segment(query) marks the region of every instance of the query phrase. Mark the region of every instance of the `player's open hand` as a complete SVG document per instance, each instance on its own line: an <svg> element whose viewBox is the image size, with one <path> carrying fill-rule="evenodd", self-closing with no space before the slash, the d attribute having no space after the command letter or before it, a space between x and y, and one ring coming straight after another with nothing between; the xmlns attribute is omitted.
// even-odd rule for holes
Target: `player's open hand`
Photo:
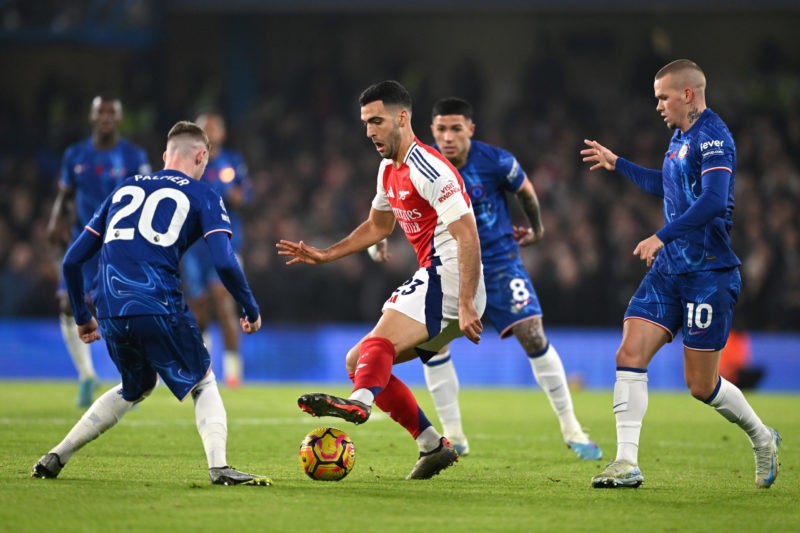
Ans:
<svg viewBox="0 0 800 533"><path fill-rule="evenodd" d="M244 317L240 318L240 322L241 328L244 333L251 334L257 331L261 328L262 322L259 314L255 322L250 322Z"/></svg>
<svg viewBox="0 0 800 533"><path fill-rule="evenodd" d="M483 327L480 318L472 302L459 305L459 328L467 339L476 344L480 343L480 334L482 333Z"/></svg>
<svg viewBox="0 0 800 533"><path fill-rule="evenodd" d="M279 255L291 257L285 264L290 265L298 263L319 264L326 262L325 256L322 251L312 246L307 245L302 241L294 242L281 239L276 245Z"/></svg>
<svg viewBox="0 0 800 533"><path fill-rule="evenodd" d="M77 326L78 334L80 338L86 345L101 339L101 336L98 330L98 324L95 318L93 316L89 322Z"/></svg>
<svg viewBox="0 0 800 533"><path fill-rule="evenodd" d="M589 170L593 171L599 168L603 168L610 171L615 170L617 158L619 157L610 150L594 140L589 140L585 139L584 142L589 148L583 149L580 153L583 157L583 162L593 163Z"/></svg>
<svg viewBox="0 0 800 533"><path fill-rule="evenodd" d="M664 247L664 243L655 234L638 243L632 255L638 256L641 260L646 262L647 267L650 267L654 261L659 251Z"/></svg>

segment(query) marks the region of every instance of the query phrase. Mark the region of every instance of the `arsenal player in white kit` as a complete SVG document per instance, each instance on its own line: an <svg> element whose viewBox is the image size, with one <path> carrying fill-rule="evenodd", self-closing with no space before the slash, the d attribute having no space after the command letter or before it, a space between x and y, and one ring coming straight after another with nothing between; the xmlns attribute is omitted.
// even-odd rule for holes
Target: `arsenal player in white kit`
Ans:
<svg viewBox="0 0 800 533"><path fill-rule="evenodd" d="M453 339L463 335L478 344L482 330L480 318L485 306L485 299L478 232L470 201L459 173L442 155L416 138L411 127L411 96L397 81L383 81L369 87L360 95L361 116L367 135L383 158L379 168L376 193L368 219L344 239L325 249L318 249L305 243L282 240L276 245L280 255L289 256L288 265L299 263L322 264L361 251L389 236L398 222L416 251L420 267L409 280L396 289L383 306L383 314L374 328L348 352L346 360L347 373L355 383L349 399L318 393L305 394L298 399L298 406L314 416L336 416L357 424L368 420L373 402L409 431L419 445L419 459L406 479L428 479L454 463L459 457L451 445L430 423L407 386L392 374L392 365L418 357L425 361Z"/></svg>

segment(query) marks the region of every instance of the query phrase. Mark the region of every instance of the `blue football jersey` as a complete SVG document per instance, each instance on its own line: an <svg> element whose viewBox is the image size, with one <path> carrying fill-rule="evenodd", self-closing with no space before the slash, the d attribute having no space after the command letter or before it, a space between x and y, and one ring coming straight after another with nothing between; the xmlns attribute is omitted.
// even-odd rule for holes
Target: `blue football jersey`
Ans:
<svg viewBox="0 0 800 533"><path fill-rule="evenodd" d="M98 207L115 188L126 178L134 174L147 174L151 170L145 151L124 139L120 139L114 147L108 150L94 148L91 137L68 147L62 161L59 180L62 187L75 191L76 213L76 221L71 231L73 239L77 237L92 217Z"/></svg>
<svg viewBox="0 0 800 533"><path fill-rule="evenodd" d="M126 180L107 198L86 227L103 240L97 284L96 316L100 318L139 315L169 314L184 311L185 304L181 290L178 266L182 255L189 246L200 237L219 231L231 233L230 220L220 195L208 185L174 170L164 170L150 175L135 175Z"/></svg>
<svg viewBox="0 0 800 533"><path fill-rule="evenodd" d="M467 160L463 167L458 169L463 179L472 203L480 239L482 259L484 263L497 259L506 259L510 253L518 253L519 246L514 239L506 192L515 193L521 187L526 175L514 156L507 151L480 141L472 140Z"/></svg>
<svg viewBox="0 0 800 533"><path fill-rule="evenodd" d="M737 266L742 264L731 247L730 236L734 203L734 187L736 167L736 149L731 133L719 116L707 108L695 124L684 133L676 129L665 156L662 171L664 198L664 215L665 225L679 217L689 209L702 192L702 176L709 171L722 170L730 173L725 215L714 218L707 224L684 234L667 244L657 257L653 267L666 274L678 274L697 271L723 269Z"/></svg>
<svg viewBox="0 0 800 533"><path fill-rule="evenodd" d="M223 199L227 197L230 190L235 187L243 187L246 199L250 192L250 187L246 164L242 156L236 152L221 148L216 157L210 159L201 180L209 185L217 191ZM229 214L233 231L231 245L235 251L239 251L242 244L241 222L237 214L232 209Z"/></svg>

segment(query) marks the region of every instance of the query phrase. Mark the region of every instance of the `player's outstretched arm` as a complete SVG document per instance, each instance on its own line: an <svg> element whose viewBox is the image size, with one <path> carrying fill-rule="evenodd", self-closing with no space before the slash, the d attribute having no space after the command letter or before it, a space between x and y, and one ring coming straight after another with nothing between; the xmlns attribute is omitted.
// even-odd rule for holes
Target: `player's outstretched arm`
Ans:
<svg viewBox="0 0 800 533"><path fill-rule="evenodd" d="M530 224L530 227L512 226L513 234L515 241L521 246L527 246L536 243L542 239L544 232L544 228L541 221L540 206L534 187L530 179L526 177L515 195Z"/></svg>
<svg viewBox="0 0 800 533"><path fill-rule="evenodd" d="M584 149L580 152L583 157L583 162L592 163L589 170L593 171L599 168L603 168L607 170L612 171L616 169L616 164L618 156L610 150L596 141L584 139L584 143L589 147Z"/></svg>
<svg viewBox="0 0 800 533"><path fill-rule="evenodd" d="M320 249L306 244L302 241L296 242L281 239L276 245L279 255L289 257L285 264L290 265L299 263L316 264L321 264L334 261L340 258L365 249L389 236L394 228L396 221L391 211L381 211L373 208L370 212L369 218L361 224L346 237L328 248Z"/></svg>
<svg viewBox="0 0 800 533"><path fill-rule="evenodd" d="M474 303L481 275L481 267L480 246L477 228L473 213L467 213L449 225L448 230L458 243L458 261L460 282L459 293L459 327L467 339L476 344L480 341L480 337L483 327Z"/></svg>

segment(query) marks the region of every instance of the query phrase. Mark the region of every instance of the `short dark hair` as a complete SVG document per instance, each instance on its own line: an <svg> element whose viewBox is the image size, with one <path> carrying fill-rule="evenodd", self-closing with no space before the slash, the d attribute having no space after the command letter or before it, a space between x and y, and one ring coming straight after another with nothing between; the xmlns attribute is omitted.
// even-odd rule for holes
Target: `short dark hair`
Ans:
<svg viewBox="0 0 800 533"><path fill-rule="evenodd" d="M392 80L387 80L373 84L362 92L359 98L359 104L363 106L376 101L383 101L385 106L389 106L396 105L411 110L412 104L412 99L408 91L399 82Z"/></svg>
<svg viewBox="0 0 800 533"><path fill-rule="evenodd" d="M167 137L167 142L178 136L184 135L189 136L195 140L204 143L206 147L210 150L210 143L207 135L203 129L193 122L189 121L178 121L169 131Z"/></svg>
<svg viewBox="0 0 800 533"><path fill-rule="evenodd" d="M445 97L440 99L434 104L432 112L432 118L441 115L462 115L469 120L473 120L473 110L472 106L467 100L456 97Z"/></svg>

